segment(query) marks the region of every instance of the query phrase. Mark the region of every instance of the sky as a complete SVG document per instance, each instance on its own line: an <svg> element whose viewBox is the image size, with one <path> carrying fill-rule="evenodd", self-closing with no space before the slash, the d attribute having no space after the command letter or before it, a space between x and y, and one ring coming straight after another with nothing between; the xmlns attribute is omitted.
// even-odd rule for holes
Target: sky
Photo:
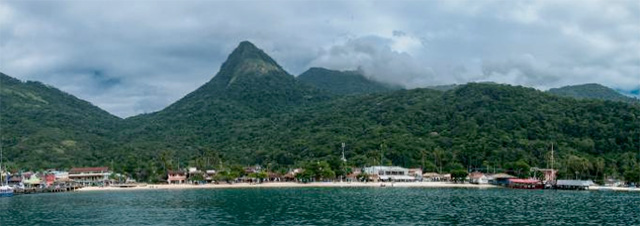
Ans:
<svg viewBox="0 0 640 226"><path fill-rule="evenodd" d="M271 56L292 75L299 75L310 67L323 67L339 70L360 69L375 80L402 85L408 88L487 81L532 87L542 90L569 85L589 83L600 83L632 96L640 97L640 1L592 1L588 0L558 1L481 0L463 1L233 1L60 1L0 0L0 71L18 79L41 81L88 101L117 116L124 117L161 110L208 81L215 75L230 52L243 40L251 41Z"/></svg>

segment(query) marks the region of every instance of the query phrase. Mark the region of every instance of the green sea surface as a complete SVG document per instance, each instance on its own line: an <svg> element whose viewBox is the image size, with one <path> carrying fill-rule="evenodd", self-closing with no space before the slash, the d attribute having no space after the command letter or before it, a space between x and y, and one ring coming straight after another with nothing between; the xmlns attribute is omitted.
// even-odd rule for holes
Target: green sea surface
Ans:
<svg viewBox="0 0 640 226"><path fill-rule="evenodd" d="M485 189L386 188L266 188L111 191L82 192L23 195L0 199L0 225L238 225L640 225L640 193L618 192L535 190Z"/></svg>

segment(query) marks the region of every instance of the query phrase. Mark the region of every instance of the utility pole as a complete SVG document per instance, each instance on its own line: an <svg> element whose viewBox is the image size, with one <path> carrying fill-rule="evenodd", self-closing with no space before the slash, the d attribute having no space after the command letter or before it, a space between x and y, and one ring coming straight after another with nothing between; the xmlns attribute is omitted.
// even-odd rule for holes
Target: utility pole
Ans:
<svg viewBox="0 0 640 226"><path fill-rule="evenodd" d="M553 143L552 141L551 148L551 168L553 171L554 167L554 150Z"/></svg>
<svg viewBox="0 0 640 226"><path fill-rule="evenodd" d="M378 164L382 166L383 164L384 152L383 148L384 144L381 144L380 147L380 154L381 152L380 157L380 164Z"/></svg>
<svg viewBox="0 0 640 226"><path fill-rule="evenodd" d="M343 169L344 175L341 177L346 179L347 172L346 167L346 163L347 161L345 155L345 143L343 142L341 143L342 151L342 155L341 159L343 163Z"/></svg>

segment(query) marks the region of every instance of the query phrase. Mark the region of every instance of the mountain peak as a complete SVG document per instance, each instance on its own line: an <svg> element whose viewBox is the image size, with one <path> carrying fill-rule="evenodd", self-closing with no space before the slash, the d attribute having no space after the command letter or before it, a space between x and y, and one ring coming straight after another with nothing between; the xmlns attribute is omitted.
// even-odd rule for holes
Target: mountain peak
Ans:
<svg viewBox="0 0 640 226"><path fill-rule="evenodd" d="M271 74L287 74L276 61L269 56L262 50L257 47L249 41L241 41L223 64L218 75L214 78L222 79L229 84L233 83L239 76L263 76Z"/></svg>

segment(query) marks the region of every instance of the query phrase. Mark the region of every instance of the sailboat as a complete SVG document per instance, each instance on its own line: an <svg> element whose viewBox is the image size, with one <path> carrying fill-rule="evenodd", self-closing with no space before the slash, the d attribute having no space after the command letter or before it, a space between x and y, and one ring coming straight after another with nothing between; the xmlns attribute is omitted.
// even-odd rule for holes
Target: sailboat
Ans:
<svg viewBox="0 0 640 226"><path fill-rule="evenodd" d="M2 177L0 177L1 178L5 178L5 180L4 181L0 181L0 197L10 197L14 195L14 191L12 187L8 186L8 173L2 170L2 147L0 143L0 174L2 174Z"/></svg>

